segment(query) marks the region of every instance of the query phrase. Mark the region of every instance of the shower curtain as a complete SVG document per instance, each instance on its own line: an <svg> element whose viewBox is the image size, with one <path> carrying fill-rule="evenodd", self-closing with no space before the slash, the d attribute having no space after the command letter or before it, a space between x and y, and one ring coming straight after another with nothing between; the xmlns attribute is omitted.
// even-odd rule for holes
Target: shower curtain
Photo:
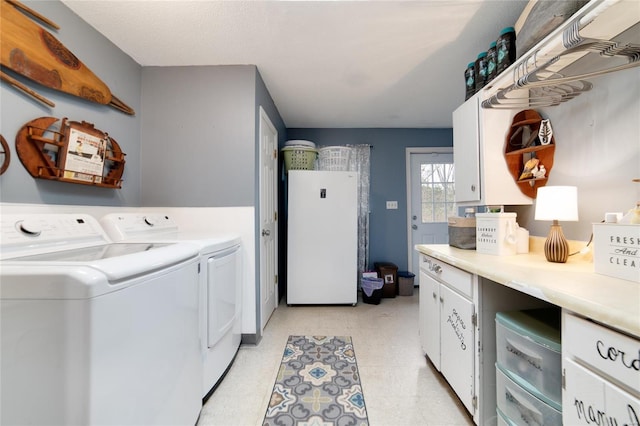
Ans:
<svg viewBox="0 0 640 426"><path fill-rule="evenodd" d="M349 164L349 171L359 172L358 197L358 277L361 278L363 272L369 270L369 221L370 205L369 201L370 187L370 156L371 146L367 144L360 144L356 145L345 145L351 149Z"/></svg>

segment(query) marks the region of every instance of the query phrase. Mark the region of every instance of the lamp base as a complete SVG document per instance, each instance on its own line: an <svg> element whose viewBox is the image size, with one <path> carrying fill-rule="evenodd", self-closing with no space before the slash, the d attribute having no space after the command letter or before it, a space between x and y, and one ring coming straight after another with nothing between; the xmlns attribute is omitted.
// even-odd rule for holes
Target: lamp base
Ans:
<svg viewBox="0 0 640 426"><path fill-rule="evenodd" d="M557 220L554 220L544 245L544 250L547 261L558 263L566 263L569 253L569 248L568 243L563 233L562 229Z"/></svg>

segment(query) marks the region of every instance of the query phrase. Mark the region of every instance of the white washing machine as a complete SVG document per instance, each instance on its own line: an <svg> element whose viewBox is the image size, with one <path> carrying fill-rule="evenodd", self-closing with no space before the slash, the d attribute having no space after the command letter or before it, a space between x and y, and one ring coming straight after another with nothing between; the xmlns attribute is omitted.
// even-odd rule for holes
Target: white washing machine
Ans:
<svg viewBox="0 0 640 426"><path fill-rule="evenodd" d="M234 234L207 234L199 232L181 232L178 225L169 215L158 213L114 213L102 217L101 224L112 241L141 241L168 242L185 241L198 245L200 252L200 330L203 368L202 395L205 400L230 366L241 343L242 297L242 261L240 237Z"/></svg>
<svg viewBox="0 0 640 426"><path fill-rule="evenodd" d="M0 220L0 334L2 352L0 362L0 424L131 425L192 425L196 423L202 406L200 387L202 371L198 331L198 247L187 243L163 244L111 244L95 217L79 214L41 214L37 215L1 215Z"/></svg>

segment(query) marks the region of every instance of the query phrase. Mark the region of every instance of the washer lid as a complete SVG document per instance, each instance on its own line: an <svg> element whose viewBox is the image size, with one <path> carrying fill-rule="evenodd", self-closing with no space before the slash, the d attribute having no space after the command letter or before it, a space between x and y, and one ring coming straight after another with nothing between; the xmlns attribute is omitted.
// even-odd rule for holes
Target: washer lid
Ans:
<svg viewBox="0 0 640 426"><path fill-rule="evenodd" d="M40 254L18 257L11 260L16 261L41 261L64 262L92 262L119 256L123 256L147 251L168 246L168 243L138 243L134 244L116 243L77 249L64 250Z"/></svg>
<svg viewBox="0 0 640 426"><path fill-rule="evenodd" d="M186 243L126 243L60 251L11 259L0 262L0 299L89 299L139 284L156 277L166 276L172 272L186 270L192 265L193 280L197 280L197 272L198 250L197 245Z"/></svg>
<svg viewBox="0 0 640 426"><path fill-rule="evenodd" d="M199 253L197 245L186 243L151 243L116 243L77 249L65 250L14 258L3 262L2 266L21 264L25 267L38 265L52 267L74 266L81 267L90 267L104 274L111 285L127 279L140 276L158 271L197 257Z"/></svg>

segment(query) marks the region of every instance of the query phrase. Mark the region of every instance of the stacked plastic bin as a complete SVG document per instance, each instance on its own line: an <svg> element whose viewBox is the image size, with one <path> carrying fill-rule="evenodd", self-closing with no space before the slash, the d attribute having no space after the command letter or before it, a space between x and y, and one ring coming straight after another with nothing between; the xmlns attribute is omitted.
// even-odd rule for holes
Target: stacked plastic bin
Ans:
<svg viewBox="0 0 640 426"><path fill-rule="evenodd" d="M496 353L497 357L496 370L497 409L498 425L562 425L562 420L560 310L555 308L502 312L496 313Z"/></svg>

